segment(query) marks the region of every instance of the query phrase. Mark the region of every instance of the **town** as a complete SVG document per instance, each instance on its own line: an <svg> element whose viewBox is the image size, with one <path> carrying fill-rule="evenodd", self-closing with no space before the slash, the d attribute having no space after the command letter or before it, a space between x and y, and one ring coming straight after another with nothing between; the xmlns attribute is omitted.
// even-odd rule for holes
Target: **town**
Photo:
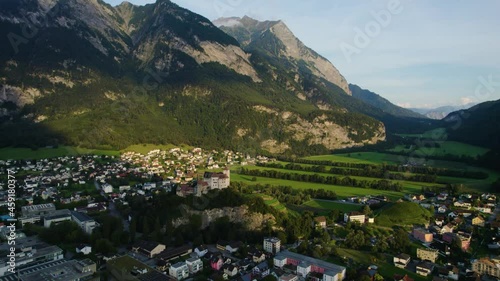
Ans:
<svg viewBox="0 0 500 281"><path fill-rule="evenodd" d="M12 160L0 161L1 175L8 169L15 172L18 180L16 194L17 211L14 217L7 211L8 195L6 182L0 183L0 206L2 211L0 235L4 242L10 236L7 221L16 219L15 244L16 273L9 272L9 258L0 260L0 280L75 280L259 280L295 281L300 280L336 281L347 280L434 280L495 280L500 277L500 259L495 256L500 248L500 222L498 200L494 194L452 193L448 191L425 191L419 194L407 194L394 201L395 206L409 204L423 208L430 214L423 223L397 229L391 234L382 226L377 226L377 218L372 210L390 201L385 195L349 196L335 202L360 207L360 211L341 211L322 215L306 211L295 220L301 229L295 232L310 234L293 236L286 233L292 220L280 219L281 213L261 214L253 229L249 228L245 232L258 231L258 235L239 236L236 230L223 231L235 222L249 225L258 212L258 206L241 207L229 205L248 195L240 184L231 179L231 168L277 161L261 155L253 157L240 152L174 148L167 151L156 149L144 155L136 152L123 152L120 157L90 155L72 156L28 161ZM380 260L391 260L382 267L375 260L363 266L338 251L336 244L353 249L373 248ZM10 246L2 242L0 252L8 253ZM224 216L231 216L231 222L224 221Z"/></svg>

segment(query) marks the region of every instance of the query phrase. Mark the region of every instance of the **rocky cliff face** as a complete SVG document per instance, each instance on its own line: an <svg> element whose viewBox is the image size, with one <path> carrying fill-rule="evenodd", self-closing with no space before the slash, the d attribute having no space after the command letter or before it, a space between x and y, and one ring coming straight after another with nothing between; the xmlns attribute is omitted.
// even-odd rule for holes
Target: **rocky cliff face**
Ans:
<svg viewBox="0 0 500 281"><path fill-rule="evenodd" d="M222 217L227 217L230 222L243 224L248 230L261 230L264 225L268 222L275 223L275 219L273 215L269 214L263 214L251 212L248 210L248 206L244 205L238 207L227 207L220 209L211 209L202 211L190 210L186 211L188 215L198 215L202 217L202 222L201 229L208 227L211 223ZM176 219L172 222L173 227L178 227L189 223L189 217L184 217Z"/></svg>
<svg viewBox="0 0 500 281"><path fill-rule="evenodd" d="M292 61L298 68L299 62L305 62L305 66L311 73L320 78L322 78L336 85L350 95L351 93L347 81L334 66L331 62L303 44L282 21L270 21L260 22L248 17L238 18L220 18L213 23L229 34L235 37L243 46L247 46L249 50L262 48L267 49L276 56ZM275 45L270 45L262 39L266 37L266 32L271 34L281 43L278 47Z"/></svg>

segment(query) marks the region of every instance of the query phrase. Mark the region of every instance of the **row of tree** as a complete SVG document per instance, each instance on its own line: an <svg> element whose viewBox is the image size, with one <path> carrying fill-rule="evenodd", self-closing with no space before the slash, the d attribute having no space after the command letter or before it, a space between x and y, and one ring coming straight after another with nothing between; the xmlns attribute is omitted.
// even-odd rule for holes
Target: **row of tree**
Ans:
<svg viewBox="0 0 500 281"><path fill-rule="evenodd" d="M437 176L434 174L416 174L412 173L408 174L398 173L393 173L383 169L383 166L366 166L362 169L352 168L331 167L328 170L326 166L318 165L309 166L292 163L288 163L284 165L280 163L259 163L257 166L290 170L305 171L323 173L327 173L336 175L351 176L368 177L392 180L405 180L409 181L433 183L437 181Z"/></svg>
<svg viewBox="0 0 500 281"><path fill-rule="evenodd" d="M357 163L339 162L327 160L312 160L280 156L276 158L281 161L295 163L323 166L328 166L350 168L368 170L381 170L384 174L386 171L430 175L478 179L484 179L488 177L487 173L480 171L463 170L443 168L438 168L426 166L404 165L389 165L384 163L379 165L364 163Z"/></svg>
<svg viewBox="0 0 500 281"><path fill-rule="evenodd" d="M355 187L368 188L382 190L402 191L403 187L401 183L397 182L392 182L388 180L374 180L376 181L360 180L350 177L324 176L316 174L311 175L307 174L293 173L282 172L274 170L266 170L250 169L240 168L238 171L239 174L252 176L256 176L279 179L297 181L314 183L329 184L334 185Z"/></svg>

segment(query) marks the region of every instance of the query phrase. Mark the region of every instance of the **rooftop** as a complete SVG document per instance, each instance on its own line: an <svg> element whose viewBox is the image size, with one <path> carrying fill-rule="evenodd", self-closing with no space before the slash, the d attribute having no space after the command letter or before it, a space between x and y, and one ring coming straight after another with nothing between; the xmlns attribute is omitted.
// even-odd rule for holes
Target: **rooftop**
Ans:
<svg viewBox="0 0 500 281"><path fill-rule="evenodd" d="M282 257L290 258L295 260L308 262L313 265L323 268L326 271L332 271L336 273L341 273L345 272L346 268L332 263L330 263L317 259L311 257L288 251L281 251L276 257L278 260Z"/></svg>

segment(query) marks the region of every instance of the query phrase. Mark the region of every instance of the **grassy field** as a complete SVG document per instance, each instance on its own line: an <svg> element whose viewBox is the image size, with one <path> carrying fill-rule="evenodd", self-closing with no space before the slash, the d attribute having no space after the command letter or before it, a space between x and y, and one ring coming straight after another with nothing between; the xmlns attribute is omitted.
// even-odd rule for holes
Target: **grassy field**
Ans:
<svg viewBox="0 0 500 281"><path fill-rule="evenodd" d="M444 186L440 184L419 182L405 181L394 180L391 182L397 182L403 185L404 192L421 192L421 187ZM286 173L292 173L312 175L316 174L323 176L336 176L340 178L347 177L342 175L335 175L327 173L320 173L305 171L288 170L284 169L273 168L254 166L245 166L245 169L254 170L269 170L278 171ZM360 180L374 181L381 180L380 178L375 178L355 176L348 176L353 179Z"/></svg>
<svg viewBox="0 0 500 281"><path fill-rule="evenodd" d="M428 210L422 207L415 203L409 202L402 202L400 203L393 203L387 206L385 206L380 210L378 210L375 219L375 224L382 226L391 227L395 225L406 226L410 226L416 224L423 224L429 221L431 214Z"/></svg>
<svg viewBox="0 0 500 281"><path fill-rule="evenodd" d="M282 204L276 199L268 195L262 194L258 194L258 196L262 197L266 205L270 206L280 211L286 212L287 211L286 207Z"/></svg>
<svg viewBox="0 0 500 281"><path fill-rule="evenodd" d="M365 266L374 265L378 266L378 273L387 279L392 279L394 274L398 274L403 275L408 274L408 276L418 281L428 280L427 278L420 276L413 272L395 267L392 263L392 256L388 255L384 256L384 259L378 259L372 254L368 252L361 251L350 249L342 248L338 248L337 251L339 256L344 257L346 261L350 259L354 262L365 265ZM332 258L331 262L340 262L337 260L333 260ZM347 265L346 262L341 262L345 265Z"/></svg>
<svg viewBox="0 0 500 281"><path fill-rule="evenodd" d="M321 200L315 199L307 202L302 205L318 209L322 209L330 211L331 210L339 210L343 212L360 211L363 207L357 204L353 204L338 202L334 202L326 200Z"/></svg>
<svg viewBox="0 0 500 281"><path fill-rule="evenodd" d="M458 142L450 141L437 142L440 147L420 147L412 146L408 147L401 145L394 148L389 151L408 153L412 152L416 155L423 156L443 156L449 154L457 156L463 156L461 155L472 157L483 155L489 151L489 149L481 147Z"/></svg>
<svg viewBox="0 0 500 281"><path fill-rule="evenodd" d="M402 197L406 193L402 192L367 189L354 187L336 186L324 184L310 183L286 180L276 179L261 177L255 177L257 181L252 181L252 176L240 175L235 173L231 173L231 182L243 182L249 185L254 185L256 184L267 185L265 184L274 185L291 186L292 188L301 189L322 189L334 191L340 198L344 198L352 196L380 195L384 195L391 199L396 200Z"/></svg>
<svg viewBox="0 0 500 281"><path fill-rule="evenodd" d="M85 154L107 155L112 156L120 156L120 151L104 150L88 149L76 147L64 146L60 146L56 148L42 148L34 150L27 148L15 148L9 147L0 149L0 159L4 160L11 159L15 160L24 159L38 159L59 157L66 156L71 156Z"/></svg>

